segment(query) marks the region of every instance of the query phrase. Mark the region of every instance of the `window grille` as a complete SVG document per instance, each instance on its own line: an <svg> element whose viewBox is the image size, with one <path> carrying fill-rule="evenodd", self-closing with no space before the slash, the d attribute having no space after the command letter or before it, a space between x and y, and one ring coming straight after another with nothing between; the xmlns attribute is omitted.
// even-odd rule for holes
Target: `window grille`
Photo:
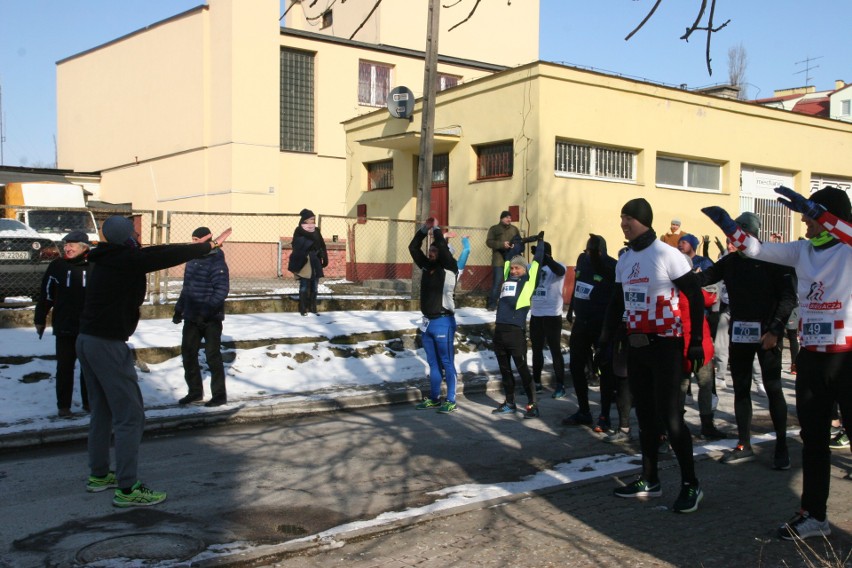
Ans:
<svg viewBox="0 0 852 568"><path fill-rule="evenodd" d="M386 160L386 161L367 163L368 179L368 191L383 189L392 189L394 184L393 169L393 160Z"/></svg>
<svg viewBox="0 0 852 568"><path fill-rule="evenodd" d="M556 141L555 172L587 176L604 179L612 179L634 181L636 153L634 151L578 144L565 141Z"/></svg>
<svg viewBox="0 0 852 568"><path fill-rule="evenodd" d="M495 144L479 146L475 148L477 156L477 179L480 180L511 177L513 173L513 146L512 142L504 142Z"/></svg>
<svg viewBox="0 0 852 568"><path fill-rule="evenodd" d="M280 79L281 83L280 94L280 150L285 151L314 152L314 53L290 49L282 49L280 59Z"/></svg>

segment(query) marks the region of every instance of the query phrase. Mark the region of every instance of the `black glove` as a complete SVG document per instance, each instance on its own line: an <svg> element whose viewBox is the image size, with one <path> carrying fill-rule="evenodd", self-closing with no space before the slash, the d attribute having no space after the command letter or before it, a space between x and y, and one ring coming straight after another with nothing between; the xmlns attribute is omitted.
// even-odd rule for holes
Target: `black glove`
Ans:
<svg viewBox="0 0 852 568"><path fill-rule="evenodd" d="M596 347L593 357L593 369L599 374L610 364L612 353L612 348L611 343L605 342Z"/></svg>
<svg viewBox="0 0 852 568"><path fill-rule="evenodd" d="M320 257L321 266L324 268L328 266L328 258L326 254L321 254Z"/></svg>
<svg viewBox="0 0 852 568"><path fill-rule="evenodd" d="M687 353L687 358L691 364L691 371L695 373L704 365L704 350L702 344L691 341Z"/></svg>
<svg viewBox="0 0 852 568"><path fill-rule="evenodd" d="M183 320L182 314L178 312L175 312L173 316L172 321L174 324L180 324Z"/></svg>

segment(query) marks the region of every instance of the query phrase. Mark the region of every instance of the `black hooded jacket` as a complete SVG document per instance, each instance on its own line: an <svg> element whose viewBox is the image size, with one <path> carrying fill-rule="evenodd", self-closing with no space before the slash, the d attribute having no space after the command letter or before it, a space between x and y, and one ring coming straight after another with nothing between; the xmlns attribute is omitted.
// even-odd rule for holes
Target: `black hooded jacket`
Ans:
<svg viewBox="0 0 852 568"><path fill-rule="evenodd" d="M49 265L43 277L40 289L41 293L35 308L34 323L38 326L45 326L48 312L53 311L52 320L53 334L59 336L74 336L78 334L80 318L84 303L87 283L87 273L90 267L85 253L72 259L62 258L53 260Z"/></svg>
<svg viewBox="0 0 852 568"><path fill-rule="evenodd" d="M599 322L603 321L605 313L614 289L616 260L608 255L606 241L602 236L591 234L587 244L587 250L592 252L582 252L577 259L575 270L575 284L574 291L569 309L573 310L576 319ZM587 298L581 298L578 294L578 287L590 292Z"/></svg>

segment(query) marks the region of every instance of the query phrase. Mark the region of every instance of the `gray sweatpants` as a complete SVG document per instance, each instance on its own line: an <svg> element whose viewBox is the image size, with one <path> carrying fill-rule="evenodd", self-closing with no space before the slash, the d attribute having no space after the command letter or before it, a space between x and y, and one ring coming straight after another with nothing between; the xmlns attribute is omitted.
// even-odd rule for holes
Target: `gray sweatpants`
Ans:
<svg viewBox="0 0 852 568"><path fill-rule="evenodd" d="M143 401L130 349L124 341L102 338L80 333L77 340L76 348L87 385L91 412L88 442L90 474L104 477L110 470L110 439L113 432L115 437L115 471L119 488L128 488L137 482L138 453L143 433L145 420Z"/></svg>

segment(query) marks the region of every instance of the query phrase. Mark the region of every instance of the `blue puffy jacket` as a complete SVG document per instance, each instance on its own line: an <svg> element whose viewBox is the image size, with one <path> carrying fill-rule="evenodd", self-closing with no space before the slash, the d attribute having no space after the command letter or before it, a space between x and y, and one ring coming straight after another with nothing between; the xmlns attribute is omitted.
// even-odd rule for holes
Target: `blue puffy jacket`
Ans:
<svg viewBox="0 0 852 568"><path fill-rule="evenodd" d="M229 271L225 260L225 256L221 249L215 249L203 257L187 262L185 268L183 288L175 307L175 314L188 321L198 321L223 320L225 300L229 292Z"/></svg>

